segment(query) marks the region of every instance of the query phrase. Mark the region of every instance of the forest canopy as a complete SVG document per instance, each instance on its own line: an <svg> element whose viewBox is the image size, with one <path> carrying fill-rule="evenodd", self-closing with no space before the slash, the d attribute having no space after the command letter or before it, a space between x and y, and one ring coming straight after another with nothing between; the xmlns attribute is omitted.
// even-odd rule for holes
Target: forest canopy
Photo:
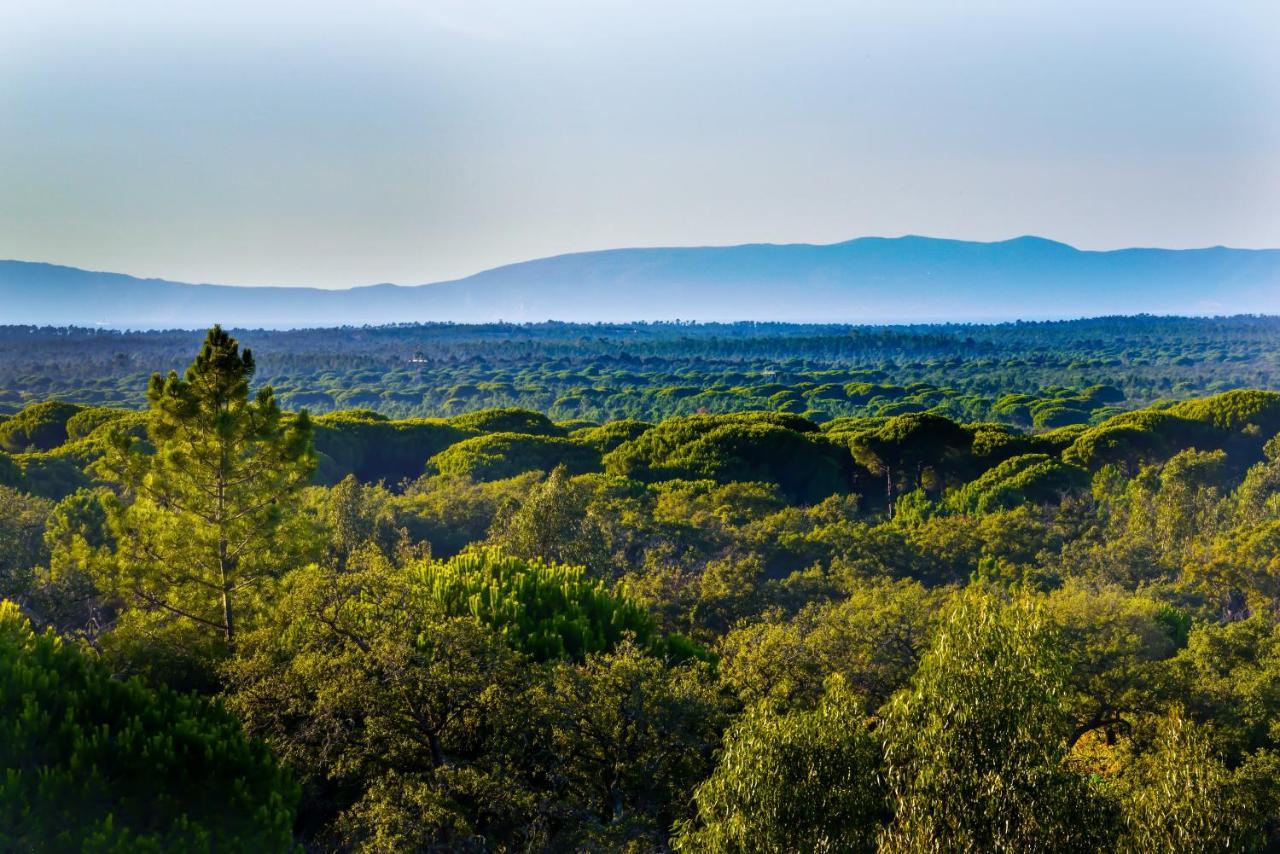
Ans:
<svg viewBox="0 0 1280 854"><path fill-rule="evenodd" d="M6 349L0 457L0 848L556 851L1270 850L1280 841L1280 394L1270 389L1275 320L1138 318L1008 326L877 329L778 326L414 327L332 331L280 333L130 333L7 329L1 337L68 364L80 346L86 367L57 372ZM154 357L150 380L134 369Z"/></svg>

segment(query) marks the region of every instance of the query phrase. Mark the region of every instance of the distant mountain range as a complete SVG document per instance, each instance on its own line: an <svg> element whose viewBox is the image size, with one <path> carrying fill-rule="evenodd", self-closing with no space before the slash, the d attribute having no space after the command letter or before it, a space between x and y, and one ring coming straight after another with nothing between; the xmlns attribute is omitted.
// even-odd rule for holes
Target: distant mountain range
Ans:
<svg viewBox="0 0 1280 854"><path fill-rule="evenodd" d="M766 244L714 247L620 249L569 254L498 267L462 279L416 286L382 284L341 290L190 284L21 261L0 261L0 324L96 325L125 328L195 328L219 322L229 326L274 328L375 324L415 321L524 321L749 320L863 322L995 321L1144 313L1198 315L1280 312L1280 249L1245 250L1219 247L1182 250L1140 248L1090 252L1034 236L987 243L909 236L898 238L861 238L831 245Z"/></svg>

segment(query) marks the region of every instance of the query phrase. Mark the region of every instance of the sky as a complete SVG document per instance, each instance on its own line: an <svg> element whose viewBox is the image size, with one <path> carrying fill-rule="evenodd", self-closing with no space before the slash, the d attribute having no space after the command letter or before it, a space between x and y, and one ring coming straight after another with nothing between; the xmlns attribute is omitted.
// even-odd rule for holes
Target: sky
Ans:
<svg viewBox="0 0 1280 854"><path fill-rule="evenodd" d="M390 281L409 285L458 277L496 265L560 253L623 246L835 242L859 236L916 234L984 241L1035 233L1085 248L1280 245L1280 5L1273 0L1035 0L876 0L872 2L385 0L175 2L171 0L0 0L0 256L196 282L345 286Z"/></svg>

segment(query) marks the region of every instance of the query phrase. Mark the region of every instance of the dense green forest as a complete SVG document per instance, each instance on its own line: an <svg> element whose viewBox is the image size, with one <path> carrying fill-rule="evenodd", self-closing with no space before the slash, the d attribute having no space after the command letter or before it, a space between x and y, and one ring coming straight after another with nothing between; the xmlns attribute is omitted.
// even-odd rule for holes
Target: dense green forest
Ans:
<svg viewBox="0 0 1280 854"><path fill-rule="evenodd" d="M0 849L491 851L1274 851L1280 844L1280 416L1278 319L1117 318L1067 323L877 329L757 325L405 327L206 335L6 328L0 342L0 587Z"/></svg>
<svg viewBox="0 0 1280 854"><path fill-rule="evenodd" d="M1098 422L1116 410L1239 388L1280 387L1280 317L1193 318L1124 317L1062 322L878 327L769 324L595 324L469 325L435 324L284 331L234 331L243 344L261 355L257 381L273 386L282 407L319 413L360 407L393 417L445 417L488 408L520 407L546 413L555 420L652 419L684 414L768 411L801 414L818 423L835 417L933 411L959 421L995 420L1031 428ZM188 331L148 332L0 326L0 412L14 412L30 402L54 398L76 403L143 408L149 374L184 369L201 336Z"/></svg>

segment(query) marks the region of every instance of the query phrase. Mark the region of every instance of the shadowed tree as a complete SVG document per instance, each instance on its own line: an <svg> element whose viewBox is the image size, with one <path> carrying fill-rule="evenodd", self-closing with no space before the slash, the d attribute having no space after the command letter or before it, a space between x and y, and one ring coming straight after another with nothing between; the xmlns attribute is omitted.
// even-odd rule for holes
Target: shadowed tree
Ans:
<svg viewBox="0 0 1280 854"><path fill-rule="evenodd" d="M219 705L189 694L149 689L137 680L119 680L103 665L49 630L37 633L12 602L0 600L0 759L4 782L0 787L0 851L294 851L291 831L299 792L297 787L263 745L246 739L237 721Z"/></svg>
<svg viewBox="0 0 1280 854"><path fill-rule="evenodd" d="M892 515L895 497L920 486L936 492L961 469L973 439L963 428L946 418L928 413L909 413L892 418L876 429L855 436L851 442L851 450L855 460L873 474L884 479L886 504Z"/></svg>

